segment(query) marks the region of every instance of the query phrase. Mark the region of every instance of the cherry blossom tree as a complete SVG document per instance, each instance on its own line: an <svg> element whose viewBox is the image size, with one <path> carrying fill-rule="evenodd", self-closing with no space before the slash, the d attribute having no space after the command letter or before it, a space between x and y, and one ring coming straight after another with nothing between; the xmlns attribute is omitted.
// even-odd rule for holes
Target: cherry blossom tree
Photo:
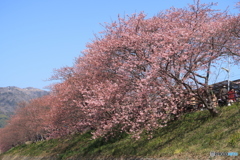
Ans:
<svg viewBox="0 0 240 160"><path fill-rule="evenodd" d="M73 78L69 78L62 83L57 84L53 86L51 96L50 94L50 99L49 103L51 107L48 118L47 119L48 125L47 129L50 137L53 138L59 137L73 133L84 132L82 131L86 130L89 125L85 124L84 125L84 120L88 119L87 115L84 114L83 109L83 107L87 104L85 103L82 91L83 90L80 85L78 85L79 82L75 80L75 77L71 77Z"/></svg>
<svg viewBox="0 0 240 160"><path fill-rule="evenodd" d="M32 100L28 103L24 102L19 104L19 107L15 114L11 117L6 126L0 130L0 149L1 151L5 151L16 145L25 143L27 141L36 141L41 140L46 138L47 132L46 127L48 124L47 118L49 114L48 113L49 109L48 102L49 101L48 96L44 96L46 97L39 98Z"/></svg>
<svg viewBox="0 0 240 160"><path fill-rule="evenodd" d="M211 75L211 68L218 65L218 60L229 52L230 47L235 56L240 54L236 44L239 44L239 39L233 37L229 32L230 25L237 27L234 20L230 23L230 19L235 19L222 12L216 12L210 8L212 5L201 4L198 2L186 9L180 9L172 8L153 17L147 19L144 13L136 14L123 18L119 17L117 21L110 24L106 24L105 31L92 42L87 45L87 49L83 52L84 56L78 58L73 67L60 68L54 78L61 79L64 81L53 87L55 97L53 101L53 128L55 135L63 135L69 133L81 131L87 128L95 129L94 136L101 136L113 131L115 129L137 135L143 130L151 130L160 126L164 126L169 120L171 116L178 116L190 102L189 99L194 95L203 103L213 116L217 116L217 110L213 107L213 103L209 86L209 78Z"/></svg>

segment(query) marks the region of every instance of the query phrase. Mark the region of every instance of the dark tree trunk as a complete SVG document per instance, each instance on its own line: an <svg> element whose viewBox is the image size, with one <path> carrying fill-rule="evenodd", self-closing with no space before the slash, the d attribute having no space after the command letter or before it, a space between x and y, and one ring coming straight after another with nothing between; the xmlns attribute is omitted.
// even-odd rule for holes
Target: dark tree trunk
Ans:
<svg viewBox="0 0 240 160"><path fill-rule="evenodd" d="M215 107L209 107L208 109L212 117L217 117L218 116L218 112Z"/></svg>

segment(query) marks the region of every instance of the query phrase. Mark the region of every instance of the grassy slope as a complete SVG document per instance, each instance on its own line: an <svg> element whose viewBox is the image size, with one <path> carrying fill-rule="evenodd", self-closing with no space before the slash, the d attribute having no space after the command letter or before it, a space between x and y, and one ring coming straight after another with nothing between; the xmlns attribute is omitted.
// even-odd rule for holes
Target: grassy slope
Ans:
<svg viewBox="0 0 240 160"><path fill-rule="evenodd" d="M24 145L13 148L3 155L14 155L39 156L55 156L59 159L66 159L70 157L80 159L75 157L85 157L86 159L90 159L90 157L106 157L151 157L167 159L174 159L174 160L191 158L198 159L240 159L240 105L227 106L229 107L218 108L220 115L215 118L210 118L208 111L200 111L184 115L177 121L171 122L167 127L161 128L155 131L152 139L149 140L147 135L143 135L140 140L134 140L128 135L123 134L118 137L119 138L111 139L107 142L102 139L91 140L91 135L88 133L81 135L70 136L64 139L43 141L28 145ZM208 154L212 151L219 152L238 152L239 156L235 157L224 157L216 156L215 158L211 158Z"/></svg>

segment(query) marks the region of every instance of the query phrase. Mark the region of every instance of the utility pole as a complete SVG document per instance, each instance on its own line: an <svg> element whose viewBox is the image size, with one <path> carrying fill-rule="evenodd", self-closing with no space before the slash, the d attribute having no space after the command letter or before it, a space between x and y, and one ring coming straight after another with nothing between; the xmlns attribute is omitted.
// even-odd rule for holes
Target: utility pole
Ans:
<svg viewBox="0 0 240 160"><path fill-rule="evenodd" d="M230 89L230 83L229 76L230 78L229 74L230 70L223 67L221 68L226 71L228 74L228 92Z"/></svg>
<svg viewBox="0 0 240 160"><path fill-rule="evenodd" d="M228 92L230 89L230 57L228 52Z"/></svg>
<svg viewBox="0 0 240 160"><path fill-rule="evenodd" d="M227 69L223 67L221 68L224 70L228 73L228 86L227 84L228 87L227 88L229 92L230 88L230 57L228 53L228 69Z"/></svg>

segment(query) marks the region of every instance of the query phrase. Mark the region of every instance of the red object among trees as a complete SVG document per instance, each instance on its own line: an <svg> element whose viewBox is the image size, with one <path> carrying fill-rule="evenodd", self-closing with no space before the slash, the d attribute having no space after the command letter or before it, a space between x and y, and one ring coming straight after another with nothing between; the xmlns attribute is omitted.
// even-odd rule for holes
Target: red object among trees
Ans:
<svg viewBox="0 0 240 160"><path fill-rule="evenodd" d="M232 100L230 101L234 102L236 101L236 94L234 90L235 89L230 89L232 90L228 91L227 95L228 93L228 101Z"/></svg>

